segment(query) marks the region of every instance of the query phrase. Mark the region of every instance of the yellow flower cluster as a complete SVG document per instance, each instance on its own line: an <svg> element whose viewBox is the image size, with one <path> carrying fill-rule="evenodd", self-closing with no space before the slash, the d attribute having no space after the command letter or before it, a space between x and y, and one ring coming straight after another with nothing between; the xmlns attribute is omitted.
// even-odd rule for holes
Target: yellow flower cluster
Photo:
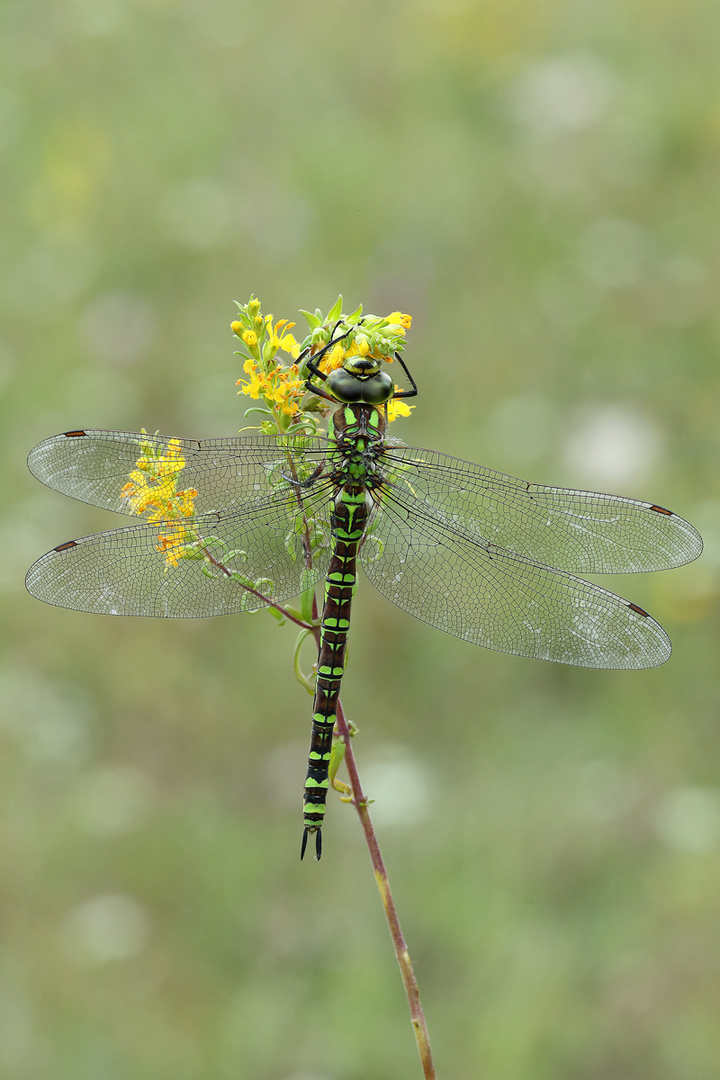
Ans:
<svg viewBox="0 0 720 1080"><path fill-rule="evenodd" d="M266 372L262 371L255 360L247 359L243 368L251 381L237 380L242 392L256 400L261 397L272 403L277 410L289 416L295 415L299 410L299 403L305 393L304 382L300 377L297 365L293 364L287 368L277 366Z"/></svg>
<svg viewBox="0 0 720 1080"><path fill-rule="evenodd" d="M240 319L231 323L231 328L247 347L260 355L259 347L262 343L262 357L267 361L271 361L279 348L288 353L295 359L300 355L301 346L290 331L296 324L285 319L280 320L273 326L272 315L264 316L259 312L259 301L253 301L248 307L246 322L252 317L252 324L255 328L248 327Z"/></svg>
<svg viewBox="0 0 720 1080"><path fill-rule="evenodd" d="M294 417L300 410L300 402L304 393L304 386L295 363L285 368L274 356L281 349L295 359L300 355L301 346L290 331L296 324L283 318L273 325L272 315L263 316L259 309L259 301L253 300L248 306L246 322L237 321L232 324L232 329L252 354L245 362L244 367L248 379L240 379L236 382L242 393L256 400L260 398L264 399L277 416ZM257 330L246 326L250 316Z"/></svg>
<svg viewBox="0 0 720 1080"><path fill-rule="evenodd" d="M275 356L282 349L296 361L300 356L301 346L290 331L296 324L280 318L274 325L272 315L263 315L258 300L252 296L247 305L239 305L241 318L230 325L245 347L244 378L237 380L239 392L255 400L262 399L266 404L279 431L289 430L294 424L318 415L317 407L303 414L302 402L307 390L305 370L292 363L287 366ZM343 366L347 359L356 356L371 356L392 363L394 349L402 346L402 339L411 325L412 317L399 311L393 312L385 318L373 316L360 317L362 308L345 320L341 316L336 325L343 323L350 331L342 340L338 340L320 362L320 369L324 376ZM389 401L387 411L389 421L409 414L412 407L401 401ZM328 327L340 312L342 298L338 298L335 308L326 318ZM312 328L319 329L321 325L321 314L317 312L308 319ZM321 334L310 355L321 350L323 338Z"/></svg>
<svg viewBox="0 0 720 1080"><path fill-rule="evenodd" d="M341 341L337 342L330 351L323 358L320 364L320 368L324 374L328 374L334 370L341 367L347 358L354 356L381 355L384 360L389 363L393 362L394 356L389 353L373 354L367 337L360 333L355 338L346 350ZM405 330L411 328L412 316L399 312L393 312L386 318L394 335L405 337ZM407 415L400 412L395 415Z"/></svg>
<svg viewBox="0 0 720 1080"><path fill-rule="evenodd" d="M325 355L320 363L320 369L325 374L329 374L338 368L342 367L347 358L358 355L364 357L371 353L370 344L365 336L359 334L346 351L341 342L337 342L330 351ZM411 328L412 316L396 311L386 317L396 335L405 336L405 330ZM388 422L392 422L399 417L408 417L414 407L407 404L402 400L390 400L387 404L387 414ZM382 353L383 359L390 364L394 361L394 355ZM396 384L395 390L399 389Z"/></svg>
<svg viewBox="0 0 720 1080"><path fill-rule="evenodd" d="M186 463L181 451L179 440L171 439L165 452L158 454L152 444L142 442L141 447L143 451L121 492L121 496L129 501L133 513L138 515L147 514L148 522L162 522L167 527L158 536L157 551L164 553L166 568L175 567L183 556L186 544L194 537L185 520L195 515L194 500L199 494L193 487L177 491L178 478Z"/></svg>

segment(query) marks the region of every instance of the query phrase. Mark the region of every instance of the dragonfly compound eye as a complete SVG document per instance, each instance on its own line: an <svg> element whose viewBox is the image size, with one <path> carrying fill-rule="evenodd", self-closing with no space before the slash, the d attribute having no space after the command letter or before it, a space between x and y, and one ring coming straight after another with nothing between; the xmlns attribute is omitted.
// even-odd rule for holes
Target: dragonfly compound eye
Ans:
<svg viewBox="0 0 720 1080"><path fill-rule="evenodd" d="M386 372L379 372L369 377L359 377L343 368L332 371L328 377L329 387L334 396L343 403L357 403L380 404L388 400L393 395L394 387L390 375Z"/></svg>
<svg viewBox="0 0 720 1080"><path fill-rule="evenodd" d="M387 401L393 396L394 390L394 384L390 375L386 372L380 372L372 377L363 381L363 401L372 404L381 404Z"/></svg>

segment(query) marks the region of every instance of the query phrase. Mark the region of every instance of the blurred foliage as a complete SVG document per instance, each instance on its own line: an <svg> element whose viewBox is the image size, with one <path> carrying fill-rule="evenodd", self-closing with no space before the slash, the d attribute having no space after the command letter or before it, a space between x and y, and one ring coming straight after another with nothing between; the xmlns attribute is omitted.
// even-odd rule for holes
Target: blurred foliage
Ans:
<svg viewBox="0 0 720 1080"><path fill-rule="evenodd" d="M609 583L655 614L672 634L676 654L662 670L594 673L486 653L412 621L365 587L357 597L345 701L418 975L440 1074L460 1080L704 1080L718 1074L720 809L717 575L720 556L717 180L720 163L719 5L708 0L611 1L439 0L296 4L274 0L7 0L0 4L0 311L4 509L0 689L0 1075L5 1080L230 1080L381 1080L419 1076L406 1005L360 833L350 808L330 805L323 862L299 864L300 804L310 709L289 668L293 635L264 616L170 623L104 619L46 608L24 595L22 575L35 556L69 537L122 523L39 488L24 469L27 449L44 436L77 427L145 428L189 436L232 435L243 423L232 340L233 301L255 292L278 319L334 302L414 314L406 356L421 393L398 436L538 481L610 489L672 506L705 532L707 555L681 571Z"/></svg>

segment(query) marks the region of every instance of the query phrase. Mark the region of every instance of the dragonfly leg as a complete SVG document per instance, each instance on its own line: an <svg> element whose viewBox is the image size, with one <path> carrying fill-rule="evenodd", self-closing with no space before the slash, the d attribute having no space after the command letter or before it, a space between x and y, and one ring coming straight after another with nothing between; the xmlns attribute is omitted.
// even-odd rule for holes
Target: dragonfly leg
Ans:
<svg viewBox="0 0 720 1080"><path fill-rule="evenodd" d="M413 378L398 352L396 352L395 357L410 381L412 389L408 390L402 390L396 391L393 395L393 401L402 398L415 397L418 393L418 388Z"/></svg>
<svg viewBox="0 0 720 1080"><path fill-rule="evenodd" d="M313 357L307 361L307 368L311 373L311 377L306 380L306 389L336 404L337 399L329 395L312 382L312 377L318 378L325 382L328 376L322 372L318 366L319 362L323 357L337 342L342 340L348 336L351 331L349 330L336 338L335 333L342 320L339 320L333 328L330 338L326 345Z"/></svg>
<svg viewBox="0 0 720 1080"><path fill-rule="evenodd" d="M281 473L282 478L288 483L296 488L303 488L308 487L314 483L323 472L325 467L324 463L321 463L306 480L302 481L287 475L285 473Z"/></svg>
<svg viewBox="0 0 720 1080"><path fill-rule="evenodd" d="M337 328L343 320L341 318L334 326L330 336L330 339L326 346L316 355L315 360L307 362L312 366L317 359L322 357L325 351L335 343L334 335ZM302 361L311 353L312 346L308 346L300 353L295 362L299 364ZM342 337L337 339L342 341ZM347 334L342 336L347 336Z"/></svg>

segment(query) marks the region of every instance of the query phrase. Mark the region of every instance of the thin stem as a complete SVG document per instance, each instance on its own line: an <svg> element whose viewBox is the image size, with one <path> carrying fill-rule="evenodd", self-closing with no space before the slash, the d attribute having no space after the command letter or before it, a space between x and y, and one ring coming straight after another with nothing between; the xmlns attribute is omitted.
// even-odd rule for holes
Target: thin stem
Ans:
<svg viewBox="0 0 720 1080"><path fill-rule="evenodd" d="M313 630L313 627L292 613L286 608L261 593L252 587L240 581L237 583L246 591L260 600L266 605L276 610L286 618L300 627L307 630ZM233 572L221 562L215 558L207 548L199 548L203 555L214 567L222 572L228 577L234 577Z"/></svg>
<svg viewBox="0 0 720 1080"><path fill-rule="evenodd" d="M428 1030L421 1002L417 980L391 892L388 876L368 809L368 801L363 792L352 748L349 729L340 700L337 709L337 729L345 743L345 763L347 767L353 794L351 801L358 813L365 837L404 985L414 1032L419 1052L425 1080L436 1080L436 1073L432 1057Z"/></svg>

